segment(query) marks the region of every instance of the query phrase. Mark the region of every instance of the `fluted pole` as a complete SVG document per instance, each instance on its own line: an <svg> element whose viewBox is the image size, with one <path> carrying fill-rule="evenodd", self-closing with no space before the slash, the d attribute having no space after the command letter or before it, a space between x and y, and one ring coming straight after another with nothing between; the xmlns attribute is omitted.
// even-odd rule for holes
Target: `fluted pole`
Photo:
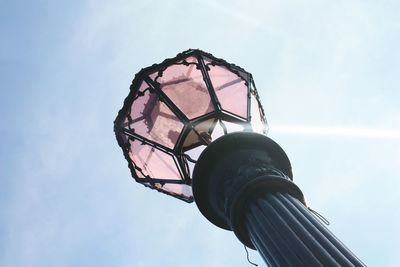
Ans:
<svg viewBox="0 0 400 267"><path fill-rule="evenodd" d="M250 248L257 249L268 266L322 266L326 267L335 266L366 266L316 218L307 207L302 192L293 181L293 177L290 162L282 148L276 143L266 136L253 133L233 133L222 137L209 145L200 156L193 173L193 192L196 203L203 215L215 225L228 230L232 230L241 242Z"/></svg>
<svg viewBox="0 0 400 267"><path fill-rule="evenodd" d="M274 192L276 193L266 193L258 197L249 204L244 220L250 238L255 247L260 253L269 266L364 266L364 264L315 217L310 212L299 200L286 193Z"/></svg>

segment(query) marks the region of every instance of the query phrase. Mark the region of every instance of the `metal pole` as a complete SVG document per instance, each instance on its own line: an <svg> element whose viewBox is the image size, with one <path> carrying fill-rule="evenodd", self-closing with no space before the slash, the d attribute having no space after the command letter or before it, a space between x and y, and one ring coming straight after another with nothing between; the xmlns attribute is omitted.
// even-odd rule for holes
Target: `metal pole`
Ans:
<svg viewBox="0 0 400 267"><path fill-rule="evenodd" d="M248 247L258 250L268 266L366 266L341 242L310 212L305 203L303 193L292 181L292 173L289 160L281 147L272 140L265 136L253 133L232 133L224 136L210 144L201 155L195 167L193 178L193 190L196 203L206 218L219 227L233 231L241 242Z"/></svg>
<svg viewBox="0 0 400 267"><path fill-rule="evenodd" d="M246 227L252 243L262 256L269 266L364 266L364 264L317 219L309 211L299 200L286 193L275 192L266 194L256 198L249 206L244 219Z"/></svg>

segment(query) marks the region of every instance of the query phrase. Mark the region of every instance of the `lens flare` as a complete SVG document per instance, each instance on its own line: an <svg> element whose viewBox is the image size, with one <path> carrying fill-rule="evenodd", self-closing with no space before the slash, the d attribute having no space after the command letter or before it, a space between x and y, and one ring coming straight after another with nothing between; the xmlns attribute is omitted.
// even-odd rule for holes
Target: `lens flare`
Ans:
<svg viewBox="0 0 400 267"><path fill-rule="evenodd" d="M271 124L270 129L270 133L294 134L315 135L335 136L342 137L355 137L378 138L400 138L400 129L388 129L366 128L353 128L331 127L322 127L306 126L284 125L278 125L272 126Z"/></svg>

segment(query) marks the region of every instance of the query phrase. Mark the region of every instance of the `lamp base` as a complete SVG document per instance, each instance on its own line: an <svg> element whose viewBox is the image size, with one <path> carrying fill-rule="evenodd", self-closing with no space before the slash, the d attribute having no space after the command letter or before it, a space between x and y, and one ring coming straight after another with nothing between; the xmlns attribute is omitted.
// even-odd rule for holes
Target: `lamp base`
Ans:
<svg viewBox="0 0 400 267"><path fill-rule="evenodd" d="M199 209L205 217L217 226L227 230L242 229L242 227L237 227L232 222L241 221L235 218L240 216L239 207L244 207L246 202L256 194L264 192L267 190L280 190L292 194L303 202L305 201L300 190L292 181L292 172L290 162L284 150L275 142L271 139L263 135L250 132L237 132L225 135L214 141L206 148L200 156L194 168L192 184L194 199ZM247 246L252 247L251 242L241 234L238 234L241 240L245 242Z"/></svg>
<svg viewBox="0 0 400 267"><path fill-rule="evenodd" d="M268 265L273 266L363 266L365 265L313 216L306 206L303 194L299 188L292 182L292 172L289 159L281 147L271 139L263 135L247 132L238 132L223 136L211 143L200 156L196 164L193 174L193 193L195 201L199 209L208 220L217 226L228 230L232 230L243 244L259 251Z"/></svg>

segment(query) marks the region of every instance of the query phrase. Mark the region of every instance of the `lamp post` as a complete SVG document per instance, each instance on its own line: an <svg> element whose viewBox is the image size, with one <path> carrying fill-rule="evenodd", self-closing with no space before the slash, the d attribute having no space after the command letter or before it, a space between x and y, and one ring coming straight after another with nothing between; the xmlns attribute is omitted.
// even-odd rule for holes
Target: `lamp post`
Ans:
<svg viewBox="0 0 400 267"><path fill-rule="evenodd" d="M294 184L290 161L282 148L266 135L266 121L263 109L251 74L239 67L199 50L189 50L163 62L141 70L134 78L130 91L114 123L116 137L130 168L133 178L143 185L187 202L195 201L200 211L211 222L222 229L232 230L243 244L258 251L269 266L365 266L362 262L331 233L308 209L302 191Z"/></svg>

